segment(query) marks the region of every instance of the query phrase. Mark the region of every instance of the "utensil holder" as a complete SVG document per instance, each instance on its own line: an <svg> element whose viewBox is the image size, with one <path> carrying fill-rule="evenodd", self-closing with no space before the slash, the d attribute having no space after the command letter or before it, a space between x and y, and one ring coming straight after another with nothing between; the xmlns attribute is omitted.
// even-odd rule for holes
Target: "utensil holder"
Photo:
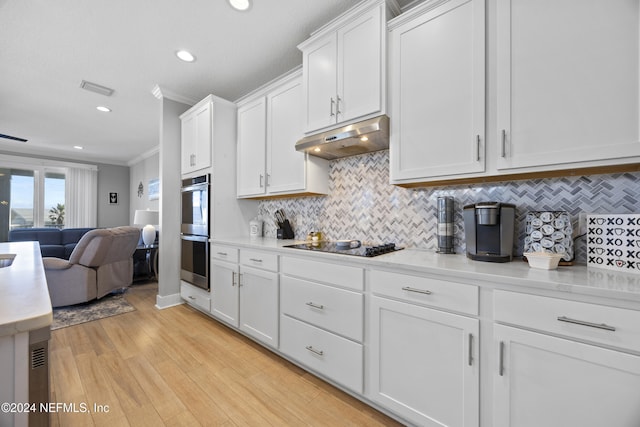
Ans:
<svg viewBox="0 0 640 427"><path fill-rule="evenodd" d="M288 219L285 219L283 223L280 224L281 228L277 229L277 239L294 239L294 232Z"/></svg>

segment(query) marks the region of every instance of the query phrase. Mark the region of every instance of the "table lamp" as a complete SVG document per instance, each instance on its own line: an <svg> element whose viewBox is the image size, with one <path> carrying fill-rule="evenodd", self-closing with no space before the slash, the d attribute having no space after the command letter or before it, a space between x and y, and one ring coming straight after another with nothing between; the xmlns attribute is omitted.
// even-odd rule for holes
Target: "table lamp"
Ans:
<svg viewBox="0 0 640 427"><path fill-rule="evenodd" d="M143 242L145 246L149 246L153 244L155 240L156 235L156 231L154 225L159 224L159 212L150 210L136 210L134 216L134 225L143 225L142 234Z"/></svg>

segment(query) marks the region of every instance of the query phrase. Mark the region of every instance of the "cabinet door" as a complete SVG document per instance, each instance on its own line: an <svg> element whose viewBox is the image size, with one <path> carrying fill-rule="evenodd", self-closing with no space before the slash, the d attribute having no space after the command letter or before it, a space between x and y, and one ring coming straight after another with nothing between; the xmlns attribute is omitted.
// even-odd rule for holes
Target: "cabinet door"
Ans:
<svg viewBox="0 0 640 427"><path fill-rule="evenodd" d="M562 0L527 1L523 0L499 0L497 12L498 25L497 68L498 102L497 121L498 157L497 168L502 169L548 165L621 158L640 155L640 146L638 133L639 53L638 38L640 17L638 1Z"/></svg>
<svg viewBox="0 0 640 427"><path fill-rule="evenodd" d="M348 121L362 116L380 111L382 104L382 69L383 65L382 56L382 30L383 26L381 9L383 5L375 8L341 28L337 34L337 84L336 113L338 122Z"/></svg>
<svg viewBox="0 0 640 427"><path fill-rule="evenodd" d="M235 327L239 326L239 290L238 281L239 277L237 265L221 261L211 261L211 313L219 319Z"/></svg>
<svg viewBox="0 0 640 427"><path fill-rule="evenodd" d="M640 423L640 357L599 347L500 325L495 325L494 332L496 355L496 370L494 374L494 427L565 427L569 426L592 427L610 426L623 427L637 427Z"/></svg>
<svg viewBox="0 0 640 427"><path fill-rule="evenodd" d="M371 327L369 380L371 399L416 424L424 426L470 427L479 425L479 377L478 354L479 320L373 296L370 307L370 323Z"/></svg>
<svg viewBox="0 0 640 427"><path fill-rule="evenodd" d="M336 123L336 48L336 34L330 34L307 47L303 53L303 81L306 106L305 131L311 132Z"/></svg>
<svg viewBox="0 0 640 427"><path fill-rule="evenodd" d="M391 129L390 156L392 181L417 179L485 171L485 115L485 84L484 80L485 54L485 0L453 0L444 4L396 27L390 32L391 54Z"/></svg>
<svg viewBox="0 0 640 427"><path fill-rule="evenodd" d="M266 143L266 99L262 97L252 102L239 108L237 112L237 150L238 155L237 162L237 197L243 197L261 195L265 193L266 178L265 169Z"/></svg>
<svg viewBox="0 0 640 427"><path fill-rule="evenodd" d="M198 170L210 167L211 163L212 137L212 104L208 102L197 110L194 115L196 133L195 138L195 151L194 166L193 170Z"/></svg>
<svg viewBox="0 0 640 427"><path fill-rule="evenodd" d="M268 119L267 132L267 193L277 193L304 190L306 185L305 178L306 154L295 150L295 144L303 135L304 114L303 110L302 83L301 79L297 79L268 95L267 102Z"/></svg>
<svg viewBox="0 0 640 427"><path fill-rule="evenodd" d="M181 124L181 170L183 174L193 171L195 166L195 146L197 123L196 125L195 115L191 114L183 117Z"/></svg>
<svg viewBox="0 0 640 427"><path fill-rule="evenodd" d="M181 139L181 157L182 173L186 173L206 168L211 166L212 122L212 109L210 101L198 107L182 118Z"/></svg>
<svg viewBox="0 0 640 427"><path fill-rule="evenodd" d="M274 348L278 347L279 290L278 283L278 274L274 272L269 272L241 265L240 294L240 329L253 337Z"/></svg>

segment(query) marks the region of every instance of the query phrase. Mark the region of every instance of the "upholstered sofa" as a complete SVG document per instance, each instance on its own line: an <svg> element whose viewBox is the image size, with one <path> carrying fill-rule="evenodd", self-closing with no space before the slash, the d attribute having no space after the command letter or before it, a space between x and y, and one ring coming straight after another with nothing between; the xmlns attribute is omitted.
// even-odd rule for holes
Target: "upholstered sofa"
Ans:
<svg viewBox="0 0 640 427"><path fill-rule="evenodd" d="M63 229L51 228L19 228L9 231L9 242L24 241L39 241L41 253L43 257L53 257L65 259L69 259L72 252L81 237L94 228L67 228Z"/></svg>
<svg viewBox="0 0 640 427"><path fill-rule="evenodd" d="M44 267L52 305L54 307L66 306L85 302L102 297L115 290L129 286L132 282L133 274L133 260L132 256L138 244L140 236L140 228L124 226L112 228L91 230L83 235L73 250L68 260L60 258L48 257L43 258Z"/></svg>

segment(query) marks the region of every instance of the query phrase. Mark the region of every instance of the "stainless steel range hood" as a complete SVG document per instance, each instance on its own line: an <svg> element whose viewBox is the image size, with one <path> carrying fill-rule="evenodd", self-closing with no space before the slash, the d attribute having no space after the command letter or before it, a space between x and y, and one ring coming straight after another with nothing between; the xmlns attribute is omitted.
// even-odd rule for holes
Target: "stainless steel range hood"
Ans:
<svg viewBox="0 0 640 427"><path fill-rule="evenodd" d="M298 141L295 146L297 151L304 151L311 155L330 160L387 149L389 146L389 119L385 114L371 119L355 123L319 134L308 136Z"/></svg>

